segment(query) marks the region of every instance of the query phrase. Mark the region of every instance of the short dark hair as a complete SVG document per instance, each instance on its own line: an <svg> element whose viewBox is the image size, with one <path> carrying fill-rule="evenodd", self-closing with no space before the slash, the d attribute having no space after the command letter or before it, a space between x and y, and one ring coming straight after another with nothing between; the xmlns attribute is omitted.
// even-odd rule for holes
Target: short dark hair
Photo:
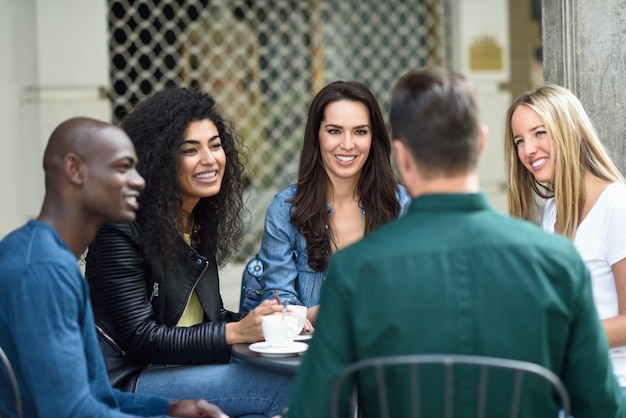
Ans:
<svg viewBox="0 0 626 418"><path fill-rule="evenodd" d="M466 173L477 166L480 143L480 125L474 87L465 77L443 68L426 68L409 72L400 78L394 86L390 112L390 122L393 139L403 141L420 167L421 174L428 178L439 176L452 176Z"/></svg>

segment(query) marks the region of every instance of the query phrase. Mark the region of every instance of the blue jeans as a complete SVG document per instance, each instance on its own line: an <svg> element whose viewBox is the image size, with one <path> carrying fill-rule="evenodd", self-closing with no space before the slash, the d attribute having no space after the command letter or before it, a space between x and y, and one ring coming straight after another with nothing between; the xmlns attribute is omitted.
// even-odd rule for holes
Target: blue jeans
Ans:
<svg viewBox="0 0 626 418"><path fill-rule="evenodd" d="M234 359L230 364L196 365L186 366L152 366L141 373L137 383L136 392L174 399L204 399L218 406L228 415L232 418L240 417L251 418L271 417L280 414L287 405L293 379L291 375L280 373L275 373L246 365Z"/></svg>

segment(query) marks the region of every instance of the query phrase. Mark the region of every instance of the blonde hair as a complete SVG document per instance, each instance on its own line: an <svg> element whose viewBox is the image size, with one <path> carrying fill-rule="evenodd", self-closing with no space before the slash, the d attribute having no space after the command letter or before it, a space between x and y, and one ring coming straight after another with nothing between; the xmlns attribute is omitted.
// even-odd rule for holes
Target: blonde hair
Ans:
<svg viewBox="0 0 626 418"><path fill-rule="evenodd" d="M512 104L507 111L505 131L505 155L508 209L511 215L524 219L530 219L537 195L543 198L555 197L558 229L563 235L573 239L578 225L585 195L582 190L583 178L586 170L603 180L615 182L626 182L624 178L611 159L608 152L600 140L594 126L578 98L566 88L551 84L547 84L523 95ZM533 176L522 164L518 157L514 142L511 121L514 110L523 105L535 111L541 120L551 141L551 155L554 172L551 182L547 184L538 183Z"/></svg>

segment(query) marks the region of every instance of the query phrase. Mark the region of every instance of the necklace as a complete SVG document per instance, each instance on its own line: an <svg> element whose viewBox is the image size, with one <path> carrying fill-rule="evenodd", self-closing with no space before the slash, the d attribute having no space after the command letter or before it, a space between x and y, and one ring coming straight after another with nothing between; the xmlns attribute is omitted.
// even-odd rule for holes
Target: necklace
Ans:
<svg viewBox="0 0 626 418"><path fill-rule="evenodd" d="M584 192L582 196L582 200L585 201L589 193L596 182L597 178L595 176L589 185Z"/></svg>
<svg viewBox="0 0 626 418"><path fill-rule="evenodd" d="M365 217L366 213L366 212L361 201L358 201L358 207L360 211L361 217ZM328 201L327 206L329 216L332 216L333 212L333 205L330 201L329 203Z"/></svg>
<svg viewBox="0 0 626 418"><path fill-rule="evenodd" d="M181 223L181 227L179 228L180 232L186 234L191 235L196 229L195 225L194 224L194 214L192 213L187 216L186 221L186 223L184 219L179 223Z"/></svg>
<svg viewBox="0 0 626 418"><path fill-rule="evenodd" d="M364 208L360 202L358 205L358 206L360 210L361 217L365 217L366 213ZM329 215L332 215L333 213L333 211L332 206L329 210Z"/></svg>
<svg viewBox="0 0 626 418"><path fill-rule="evenodd" d="M331 218L333 214L333 209L332 205L329 201L327 204L328 210L328 223L325 223L324 227L330 234L331 238L331 242L335 242L332 236L332 228L328 226L330 222L332 224L333 220ZM358 207L360 212L361 218L365 218L366 212L361 202L359 200L358 202Z"/></svg>

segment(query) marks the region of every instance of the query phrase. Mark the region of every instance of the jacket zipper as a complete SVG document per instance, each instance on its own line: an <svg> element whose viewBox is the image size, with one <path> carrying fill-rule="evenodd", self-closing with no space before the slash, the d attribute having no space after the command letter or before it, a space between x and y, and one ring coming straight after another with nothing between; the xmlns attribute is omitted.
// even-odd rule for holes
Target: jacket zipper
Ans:
<svg viewBox="0 0 626 418"><path fill-rule="evenodd" d="M126 357L126 354L125 350L121 348L119 344L107 333L97 324L95 324L96 329L98 333L110 343L123 357Z"/></svg>
<svg viewBox="0 0 626 418"><path fill-rule="evenodd" d="M152 302L153 298L154 297L158 297L159 295L159 284L156 282L154 282L152 291L149 301Z"/></svg>
<svg viewBox="0 0 626 418"><path fill-rule="evenodd" d="M204 261L204 267L202 271L197 277L194 283L192 288L187 297L186 303L184 305L183 309L180 313L176 321L177 322L177 324L188 305L194 290L198 283L200 279L208 267L208 261Z"/></svg>

